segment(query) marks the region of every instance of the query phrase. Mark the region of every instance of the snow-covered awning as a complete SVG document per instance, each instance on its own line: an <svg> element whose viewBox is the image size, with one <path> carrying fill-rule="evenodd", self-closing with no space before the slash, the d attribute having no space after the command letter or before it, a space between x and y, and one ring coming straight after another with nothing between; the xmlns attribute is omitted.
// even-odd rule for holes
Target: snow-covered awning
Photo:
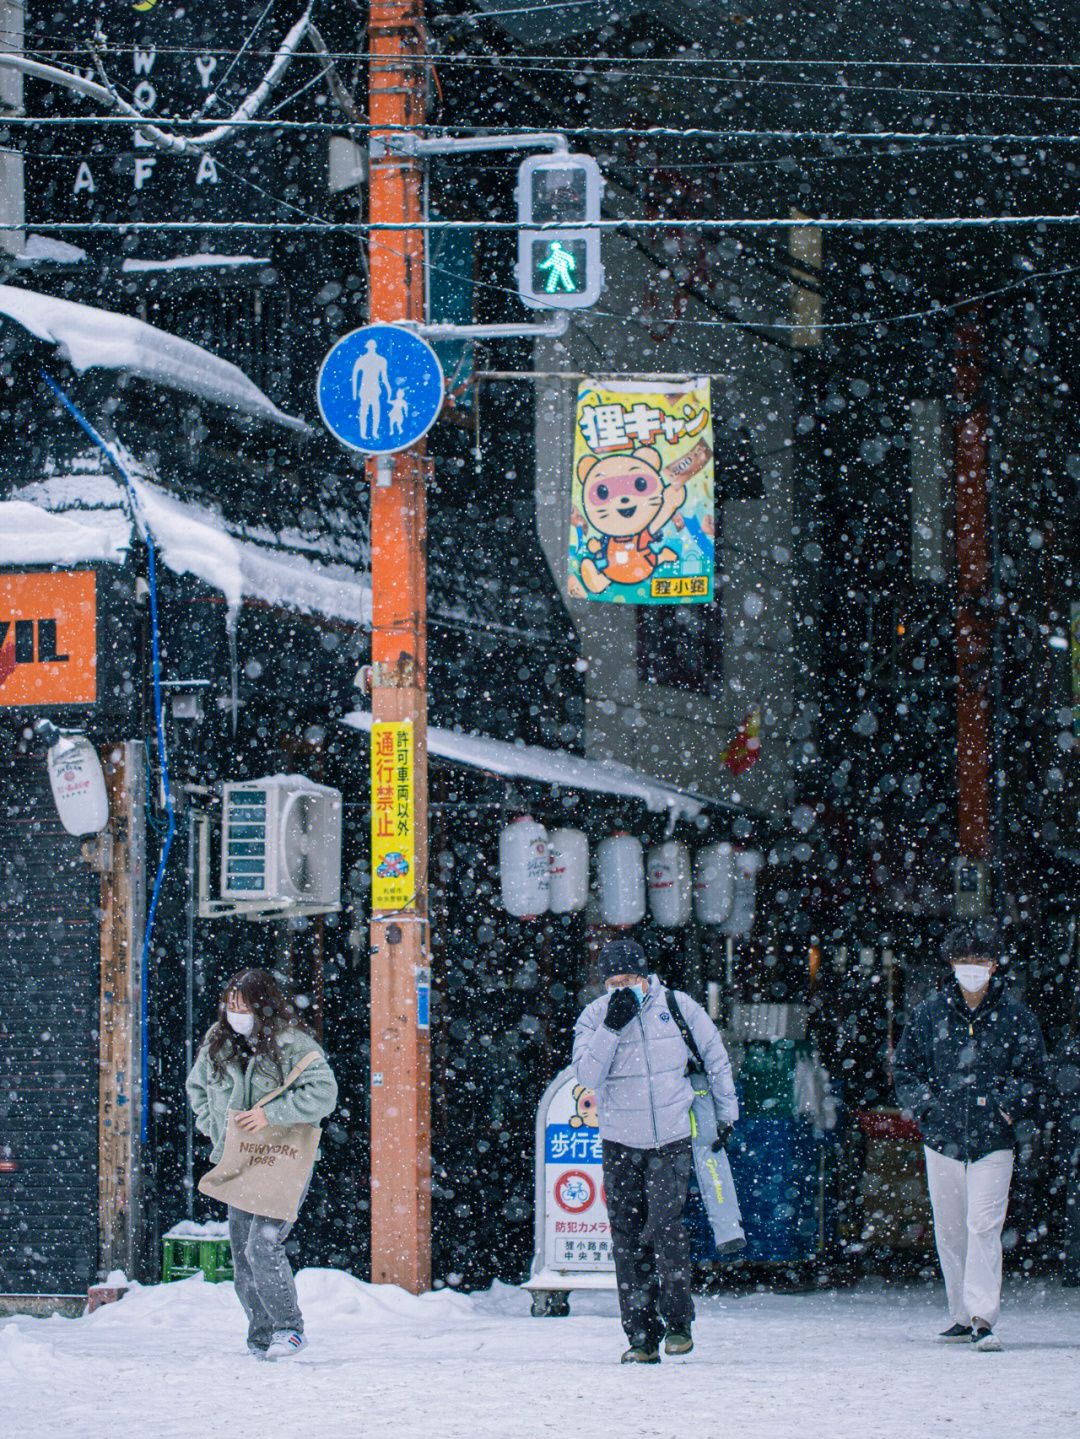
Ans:
<svg viewBox="0 0 1080 1439"><path fill-rule="evenodd" d="M631 797L642 801L651 812L668 812L671 822L696 817L704 807L703 802L680 790L618 762L607 760L592 760L564 751L507 742L480 735L471 735L429 726L427 733L428 753L443 759L496 774L564 788ZM343 723L357 730L370 732L372 717L369 711L354 711L343 717Z"/></svg>
<svg viewBox="0 0 1080 1439"><path fill-rule="evenodd" d="M231 622L244 599L364 626L371 624L370 587L347 565L318 563L279 544L258 542L231 534L222 517L206 508L178 500L158 486L136 478L133 482L140 508L165 566L177 574L191 574L224 595ZM122 562L131 543L133 526L118 482L100 472L55 477L17 490L17 497L0 504L0 565Z"/></svg>
<svg viewBox="0 0 1080 1439"><path fill-rule="evenodd" d="M94 367L114 369L227 407L246 415L300 431L309 429L305 422L284 413L237 367L201 347L132 317L8 285L0 285L0 315L12 319L40 340L53 343L79 373Z"/></svg>
<svg viewBox="0 0 1080 1439"><path fill-rule="evenodd" d="M68 515L51 513L24 501L0 502L0 565L30 564L69 565L123 561L130 542L131 524L120 511Z"/></svg>

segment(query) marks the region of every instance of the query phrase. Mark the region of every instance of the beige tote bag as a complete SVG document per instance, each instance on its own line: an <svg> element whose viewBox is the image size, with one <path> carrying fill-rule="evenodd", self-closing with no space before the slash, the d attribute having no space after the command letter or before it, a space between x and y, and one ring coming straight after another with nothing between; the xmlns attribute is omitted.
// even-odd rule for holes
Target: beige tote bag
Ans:
<svg viewBox="0 0 1080 1439"><path fill-rule="evenodd" d="M222 1159L200 1181L198 1187L203 1194L248 1213L295 1223L300 1201L317 1156L321 1134L319 1126L302 1123L279 1126L269 1124L255 1133L244 1132L236 1122L239 1111L230 1110ZM292 1085L308 1066L321 1056L314 1050L303 1057L279 1087L261 1098L257 1103L262 1106L276 1098Z"/></svg>

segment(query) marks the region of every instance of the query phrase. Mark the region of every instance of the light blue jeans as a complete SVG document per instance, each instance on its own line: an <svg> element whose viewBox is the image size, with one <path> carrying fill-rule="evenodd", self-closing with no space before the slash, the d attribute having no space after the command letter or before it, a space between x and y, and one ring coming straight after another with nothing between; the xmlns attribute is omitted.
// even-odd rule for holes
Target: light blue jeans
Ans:
<svg viewBox="0 0 1080 1439"><path fill-rule="evenodd" d="M245 1211L228 1206L228 1223L236 1292L249 1321L248 1347L265 1350L275 1332L286 1331L303 1334L303 1320L299 1307L294 1277L284 1246L293 1228L293 1222L249 1214ZM299 1200L302 1207L311 1180Z"/></svg>

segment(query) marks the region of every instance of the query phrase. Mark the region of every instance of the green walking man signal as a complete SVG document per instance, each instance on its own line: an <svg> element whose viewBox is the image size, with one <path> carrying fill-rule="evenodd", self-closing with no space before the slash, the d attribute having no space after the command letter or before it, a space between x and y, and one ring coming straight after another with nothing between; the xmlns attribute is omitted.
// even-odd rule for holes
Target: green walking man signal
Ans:
<svg viewBox="0 0 1080 1439"><path fill-rule="evenodd" d="M584 290L587 277L586 243L582 240L563 241L558 239L533 240L533 290L541 290L546 295L564 293L574 295L579 294Z"/></svg>
<svg viewBox="0 0 1080 1439"><path fill-rule="evenodd" d="M598 302L603 283L599 230L579 228L585 223L599 219L602 182L598 165L590 155L555 154L529 157L519 168L517 191L519 230L519 251L516 269L520 299L531 308L585 308Z"/></svg>

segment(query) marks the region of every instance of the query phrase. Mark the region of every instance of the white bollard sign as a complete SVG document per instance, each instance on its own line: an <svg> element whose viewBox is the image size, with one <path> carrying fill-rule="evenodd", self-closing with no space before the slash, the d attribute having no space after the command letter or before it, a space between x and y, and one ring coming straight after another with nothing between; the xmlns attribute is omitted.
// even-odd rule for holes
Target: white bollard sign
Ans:
<svg viewBox="0 0 1080 1439"><path fill-rule="evenodd" d="M533 1314L567 1312L548 1303L556 1295L565 1307L565 1292L576 1289L615 1290L614 1264L602 1172L602 1152L593 1093L577 1084L572 1069L566 1068L549 1085L539 1105L536 1130L535 1254L530 1278L524 1287L534 1293Z"/></svg>

